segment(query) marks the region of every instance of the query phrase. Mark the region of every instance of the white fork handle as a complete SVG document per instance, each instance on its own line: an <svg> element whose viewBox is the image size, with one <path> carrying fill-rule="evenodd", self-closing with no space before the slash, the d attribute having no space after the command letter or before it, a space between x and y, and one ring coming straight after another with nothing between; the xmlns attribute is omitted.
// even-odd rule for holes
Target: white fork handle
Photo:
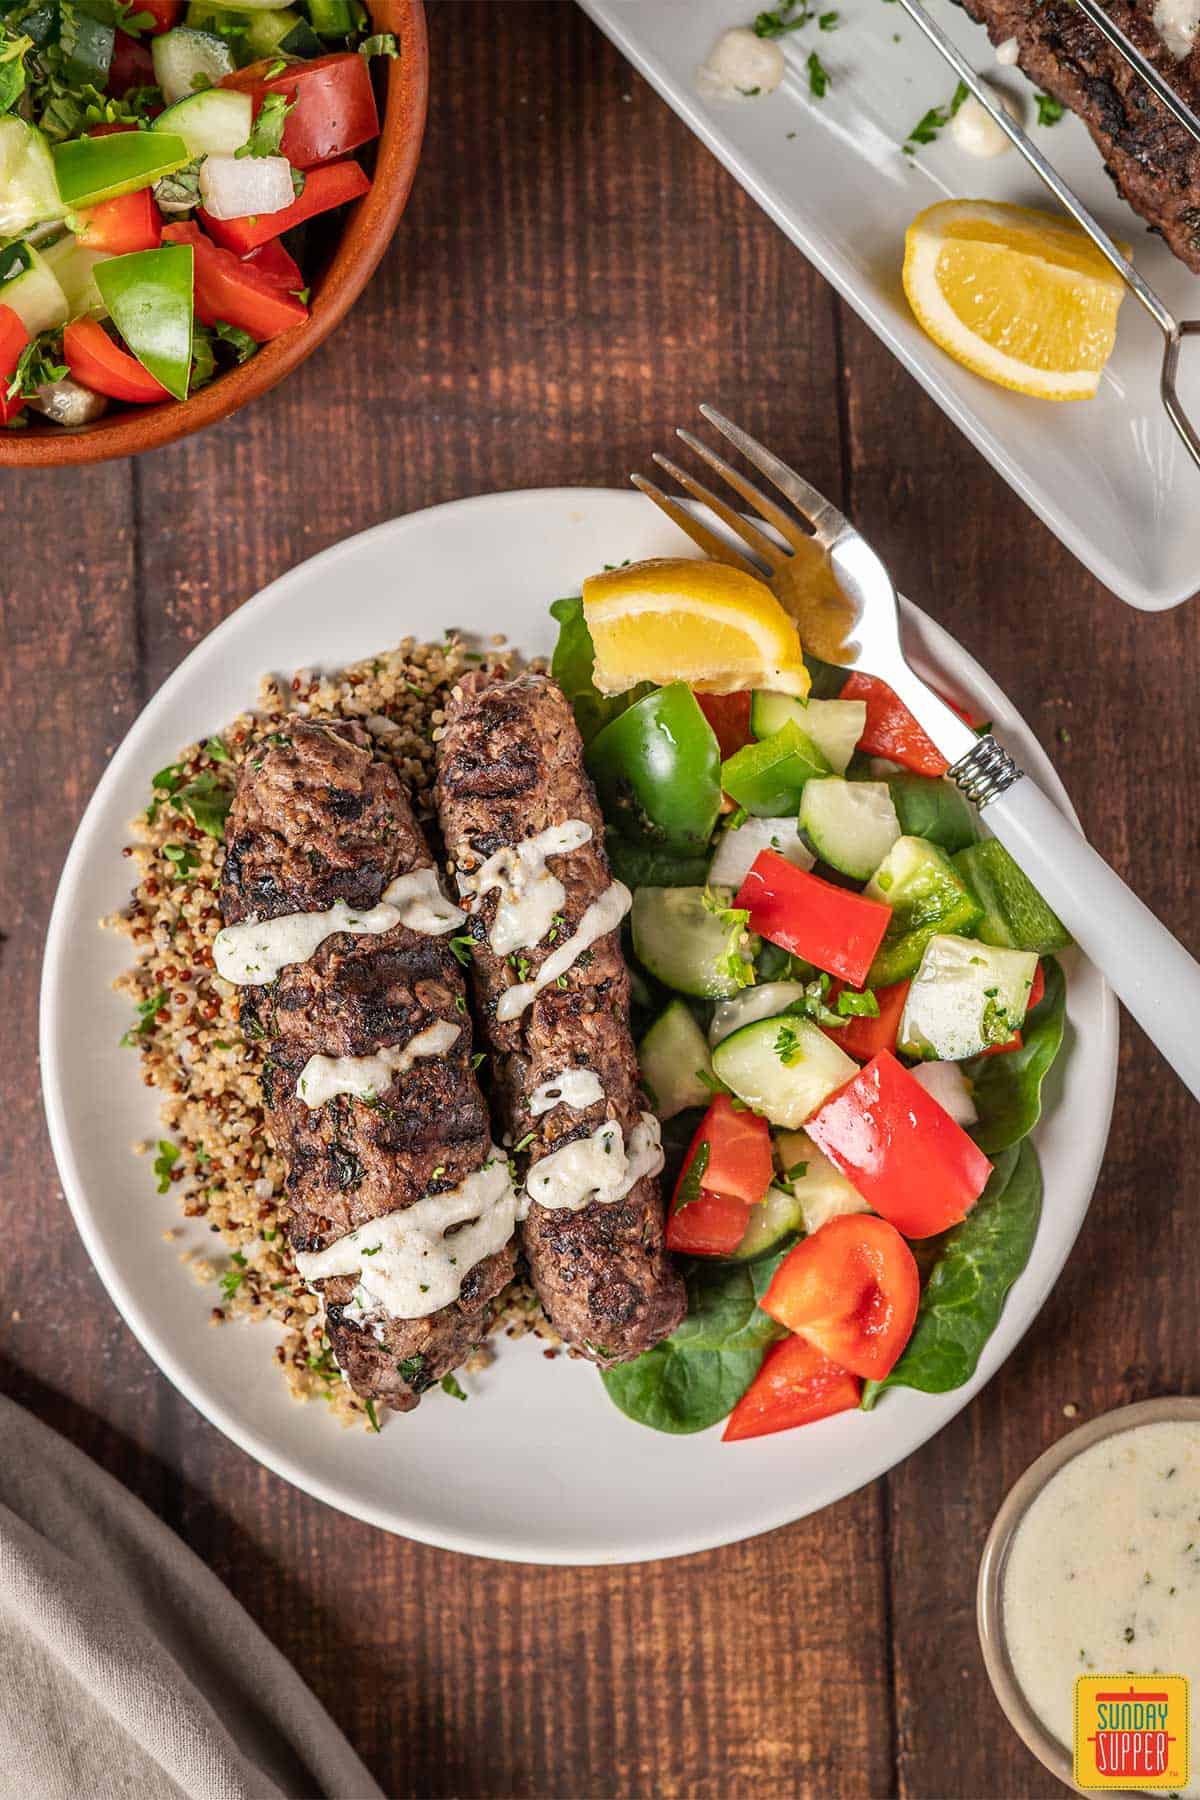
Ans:
<svg viewBox="0 0 1200 1800"><path fill-rule="evenodd" d="M1024 776L987 803L982 817L1059 917L1193 1095L1200 1099L1200 965L1137 897L1029 777Z"/></svg>

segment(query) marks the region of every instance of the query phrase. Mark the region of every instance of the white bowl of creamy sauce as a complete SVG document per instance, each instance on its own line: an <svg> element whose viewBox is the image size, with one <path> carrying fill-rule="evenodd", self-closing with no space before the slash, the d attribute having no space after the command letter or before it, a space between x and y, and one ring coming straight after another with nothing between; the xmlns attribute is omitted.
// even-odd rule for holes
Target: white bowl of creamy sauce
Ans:
<svg viewBox="0 0 1200 1800"><path fill-rule="evenodd" d="M1085 1674L1132 1678L1184 1675L1190 1681L1192 1739L1189 1782L1172 1790L1181 1796L1200 1797L1200 1445L1200 1397L1176 1397L1131 1406L1093 1420L1045 1452L1012 1489L995 1521L980 1566L977 1615L985 1663L1000 1705L1027 1745L1060 1780L1074 1788L1072 1748L1076 1678ZM1124 1792L1145 1792L1132 1783Z"/></svg>

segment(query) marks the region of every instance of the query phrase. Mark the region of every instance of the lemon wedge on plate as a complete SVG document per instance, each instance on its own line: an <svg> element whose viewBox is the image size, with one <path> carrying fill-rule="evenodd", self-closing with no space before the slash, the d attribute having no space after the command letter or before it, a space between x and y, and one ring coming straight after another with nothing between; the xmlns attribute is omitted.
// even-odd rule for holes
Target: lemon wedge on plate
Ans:
<svg viewBox="0 0 1200 1800"><path fill-rule="evenodd" d="M797 627L766 584L732 565L676 557L641 561L587 578L583 585L584 613L595 651L594 681L601 693L621 693L643 681L664 684L680 680L707 692L728 692L762 686L803 698L811 682L803 661Z"/></svg>
<svg viewBox="0 0 1200 1800"><path fill-rule="evenodd" d="M1113 347L1124 285L1083 232L1064 219L1017 206L969 200L949 200L924 209L908 228L902 282L912 310L926 333L960 364L1002 386L1056 402L1091 398Z"/></svg>

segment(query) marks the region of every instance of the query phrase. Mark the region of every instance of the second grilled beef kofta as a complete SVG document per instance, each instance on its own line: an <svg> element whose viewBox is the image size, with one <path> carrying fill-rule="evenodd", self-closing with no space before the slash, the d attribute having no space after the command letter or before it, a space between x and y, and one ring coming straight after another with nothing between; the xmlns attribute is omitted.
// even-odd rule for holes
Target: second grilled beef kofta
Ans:
<svg viewBox="0 0 1200 1800"><path fill-rule="evenodd" d="M629 1021L629 982L617 931L631 898L607 867L601 814L583 764L583 748L572 712L560 689L545 675L499 681L478 673L464 678L452 697L438 748L437 809L464 905L470 909L471 961L482 1028L489 1039L495 1112L519 1160L528 1157L526 1218L520 1230L537 1293L553 1326L570 1345L601 1365L629 1360L668 1336L685 1314L685 1292L665 1247L658 1124L644 1108Z"/></svg>
<svg viewBox="0 0 1200 1800"><path fill-rule="evenodd" d="M513 1277L516 1202L506 1158L492 1147L488 1115L472 1066L472 1035L461 971L449 945L463 915L441 893L430 853L394 769L376 758L366 732L347 722L298 721L257 746L246 763L227 823L221 898L225 927L215 943L218 972L243 986L242 1028L263 1047L262 1082L271 1131L286 1163L286 1226L301 1274L324 1298L327 1332L340 1366L358 1395L404 1411L414 1407L422 1391L463 1361L485 1334L489 1303Z"/></svg>

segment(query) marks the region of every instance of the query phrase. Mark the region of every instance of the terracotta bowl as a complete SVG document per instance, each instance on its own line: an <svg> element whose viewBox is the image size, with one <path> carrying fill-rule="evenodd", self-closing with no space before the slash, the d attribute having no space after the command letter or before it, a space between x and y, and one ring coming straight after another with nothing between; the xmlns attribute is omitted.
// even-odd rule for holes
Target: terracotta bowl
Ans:
<svg viewBox="0 0 1200 1800"><path fill-rule="evenodd" d="M119 408L90 426L71 430L32 419L25 429L0 431L0 465L61 467L118 458L162 446L223 419L280 382L318 347L353 304L381 259L406 204L416 170L425 125L428 89L428 53L423 0L367 0L374 30L395 33L402 53L387 64L386 93L370 191L350 208L333 254L313 278L309 320L302 326L264 344L250 361L218 377L186 401Z"/></svg>

